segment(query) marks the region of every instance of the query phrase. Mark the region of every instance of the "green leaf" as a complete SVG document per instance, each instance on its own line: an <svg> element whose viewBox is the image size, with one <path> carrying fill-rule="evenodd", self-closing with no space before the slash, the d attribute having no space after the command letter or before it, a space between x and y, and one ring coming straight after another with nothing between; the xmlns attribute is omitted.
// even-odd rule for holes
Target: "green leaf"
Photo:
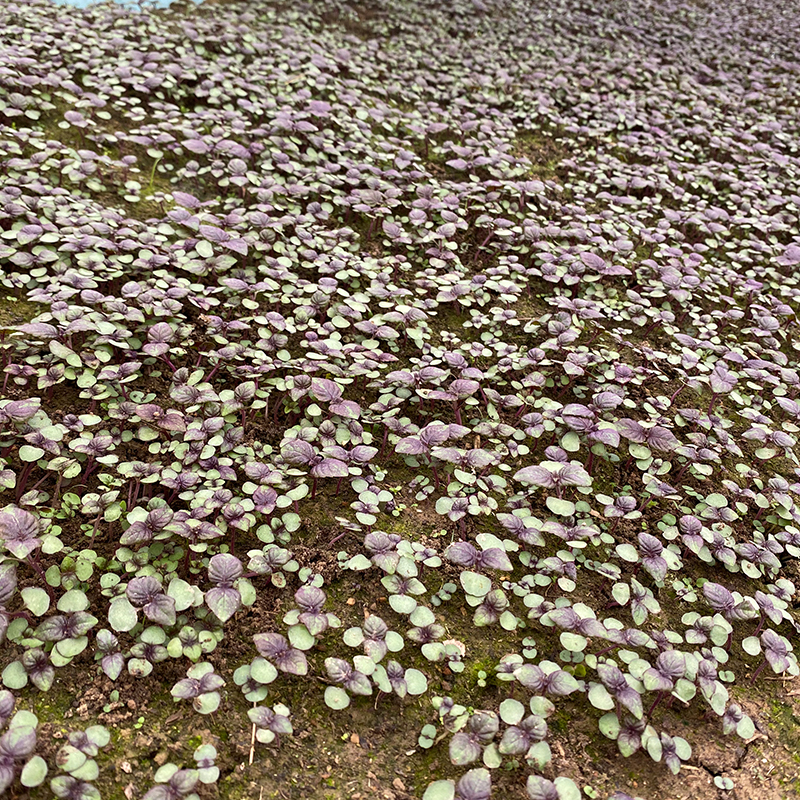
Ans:
<svg viewBox="0 0 800 800"><path fill-rule="evenodd" d="M176 577L169 582L166 593L175 601L175 608L176 612L181 612L195 605L196 596L194 587L184 580Z"/></svg>
<svg viewBox="0 0 800 800"><path fill-rule="evenodd" d="M364 642L364 635L360 627L351 627L344 632L343 636L343 640L345 644L351 647L358 647Z"/></svg>
<svg viewBox="0 0 800 800"><path fill-rule="evenodd" d="M648 459L652 454L650 449L646 446L636 443L630 442L628 446L630 455L639 460Z"/></svg>
<svg viewBox="0 0 800 800"><path fill-rule="evenodd" d="M629 584L620 582L615 584L612 590L612 595L614 599L620 606L624 606L629 602L631 594L631 588Z"/></svg>
<svg viewBox="0 0 800 800"><path fill-rule="evenodd" d="M745 740L751 739L755 734L755 726L752 719L748 716L746 716L737 724L736 732L738 736Z"/></svg>
<svg viewBox="0 0 800 800"><path fill-rule="evenodd" d="M621 559L630 563L637 563L639 560L639 553L633 545L626 543L616 546L616 553Z"/></svg>
<svg viewBox="0 0 800 800"><path fill-rule="evenodd" d="M695 683L684 678L680 678L676 681L674 691L671 693L687 704L695 695L697 691L697 687Z"/></svg>
<svg viewBox="0 0 800 800"><path fill-rule="evenodd" d="M425 749L430 748L433 744L437 734L437 730L435 726L431 724L425 724L423 727L418 738L418 742L419 746Z"/></svg>
<svg viewBox="0 0 800 800"><path fill-rule="evenodd" d="M206 604L219 619L223 623L232 618L241 605L241 596L238 590L232 588L214 587L205 592L205 600Z"/></svg>
<svg viewBox="0 0 800 800"><path fill-rule="evenodd" d="M259 683L264 684L270 684L277 678L278 674L277 669L268 661L264 658L259 656L253 659L250 666L250 671L251 677Z"/></svg>
<svg viewBox="0 0 800 800"><path fill-rule="evenodd" d="M761 643L757 636L750 636L743 639L741 643L743 650L748 654L752 656L758 656L761 652Z"/></svg>
<svg viewBox="0 0 800 800"><path fill-rule="evenodd" d="M558 792L559 800L581 800L581 792L579 788L572 779L564 776L555 777L554 783Z"/></svg>
<svg viewBox="0 0 800 800"><path fill-rule="evenodd" d="M78 354L69 348L57 341L51 340L48 344L51 353L73 367L78 368L82 368L82 362Z"/></svg>
<svg viewBox="0 0 800 800"><path fill-rule="evenodd" d="M569 500L548 496L546 499L546 507L553 513L562 516L574 516L576 509L575 504Z"/></svg>
<svg viewBox="0 0 800 800"><path fill-rule="evenodd" d="M524 705L520 702L511 698L507 698L500 704L499 711L500 718L506 725L516 725L524 718L526 709Z"/></svg>
<svg viewBox="0 0 800 800"><path fill-rule="evenodd" d="M43 616L49 610L50 604L50 598L45 590L37 587L27 587L22 589L20 593L24 604L29 611L36 616Z"/></svg>
<svg viewBox="0 0 800 800"><path fill-rule="evenodd" d="M684 738L677 736L672 739L676 749L676 753L681 760L685 761L691 758L692 749L689 743Z"/></svg>
<svg viewBox="0 0 800 800"><path fill-rule="evenodd" d="M405 671L404 677L406 682L407 690L409 695L419 695L423 694L427 691L428 685L426 676L420 671L414 668L410 668Z"/></svg>
<svg viewBox="0 0 800 800"><path fill-rule="evenodd" d="M460 580L462 586L467 594L476 597L483 597L490 591L492 583L488 577L472 571L467 570L461 573Z"/></svg>
<svg viewBox="0 0 800 800"><path fill-rule="evenodd" d="M25 764L20 777L20 781L22 785L28 788L33 788L42 784L46 777L48 769L45 761L41 756L35 755Z"/></svg>
<svg viewBox="0 0 800 800"><path fill-rule="evenodd" d="M455 783L451 780L438 780L428 785L423 795L422 800L452 800L455 796Z"/></svg>
<svg viewBox="0 0 800 800"><path fill-rule="evenodd" d="M85 732L87 736L97 748L101 749L107 745L110 741L111 736L109 730L104 726L99 724L88 727Z"/></svg>
<svg viewBox="0 0 800 800"><path fill-rule="evenodd" d="M305 625L301 624L296 624L288 628L287 636L292 647L304 651L309 650L315 645L316 641L315 637L309 632Z"/></svg>
<svg viewBox="0 0 800 800"><path fill-rule="evenodd" d="M325 691L324 696L324 700L327 706L335 710L340 710L346 708L350 705L350 697L344 689L336 686L328 686Z"/></svg>
<svg viewBox="0 0 800 800"><path fill-rule="evenodd" d="M393 594L389 596L389 605L396 613L406 615L411 614L417 607L417 601L412 597L408 595Z"/></svg>
<svg viewBox="0 0 800 800"><path fill-rule="evenodd" d="M70 774L84 766L88 758L86 754L72 745L68 744L61 747L57 753L56 762L59 768L65 772Z"/></svg>
<svg viewBox="0 0 800 800"><path fill-rule="evenodd" d="M154 774L154 779L156 783L167 783L179 769L177 765L171 762L168 762L160 767Z"/></svg>
<svg viewBox="0 0 800 800"><path fill-rule="evenodd" d="M543 696L532 696L529 702L529 707L532 713L545 718L551 716L555 710L554 704L547 698Z"/></svg>
<svg viewBox="0 0 800 800"><path fill-rule="evenodd" d="M617 739L621 728L620 722L615 713L607 713L600 718L599 723L600 732L609 739Z"/></svg>
<svg viewBox="0 0 800 800"><path fill-rule="evenodd" d="M512 631L517 629L519 621L512 611L506 610L501 615L499 621L502 628L507 631Z"/></svg>
<svg viewBox="0 0 800 800"><path fill-rule="evenodd" d="M38 717L33 713L26 710L21 710L16 712L11 720L8 724L8 730L20 728L36 728L39 723Z"/></svg>
<svg viewBox="0 0 800 800"><path fill-rule="evenodd" d="M190 667L187 671L187 677L198 680L200 680L204 677L214 672L214 665L206 661L205 662L201 662Z"/></svg>
<svg viewBox="0 0 800 800"><path fill-rule="evenodd" d="M402 635L394 631L388 631L385 637L385 641L387 648L390 652L400 652L404 647L405 642Z"/></svg>
<svg viewBox="0 0 800 800"><path fill-rule="evenodd" d="M85 593L79 589L74 589L65 593L59 600L57 604L57 609L62 612L67 613L85 611L89 604L89 600Z"/></svg>
<svg viewBox="0 0 800 800"><path fill-rule="evenodd" d="M370 656L364 655L356 655L353 659L354 668L358 671L370 677L377 667L376 662Z"/></svg>
<svg viewBox="0 0 800 800"><path fill-rule="evenodd" d="M145 677L151 674L153 670L153 666L151 662L142 658L131 658L127 664L129 674L133 675L135 677Z"/></svg>
<svg viewBox="0 0 800 800"><path fill-rule="evenodd" d="M568 452L572 453L580 451L581 443L580 438L574 431L570 431L561 438L561 447Z"/></svg>
<svg viewBox="0 0 800 800"><path fill-rule="evenodd" d="M613 709L615 704L613 699L603 684L594 683L591 687L588 693L588 699L592 706L597 709L607 711Z"/></svg>
<svg viewBox="0 0 800 800"><path fill-rule="evenodd" d="M584 650L588 643L588 641L584 636L570 632L565 631L560 634L560 643L565 650L572 652L580 652Z"/></svg>
<svg viewBox="0 0 800 800"><path fill-rule="evenodd" d="M72 771L71 774L74 778L81 781L90 782L96 780L99 774L99 770L97 762L93 759L87 759L85 763L80 767Z"/></svg>
<svg viewBox="0 0 800 800"><path fill-rule="evenodd" d="M125 597L117 597L111 603L109 607L108 616L109 623L114 630L118 632L125 632L129 631L136 625L138 617L137 611Z"/></svg>
<svg viewBox="0 0 800 800"><path fill-rule="evenodd" d="M41 549L44 554L51 555L59 552L64 549L64 546L60 539L55 535L48 534L42 537L42 547ZM54 565L47 570L46 579L49 585L59 585L60 581L60 571L58 581L55 583L51 583L50 576L51 575L50 570L53 569L58 570L58 565Z"/></svg>
<svg viewBox="0 0 800 800"><path fill-rule="evenodd" d="M195 249L198 255L202 258L212 258L214 254L213 247L208 241L204 240L199 240L195 245Z"/></svg>
<svg viewBox="0 0 800 800"><path fill-rule="evenodd" d="M720 684L717 684L712 695L708 699L708 703L718 716L722 716L725 712L725 710L729 696L727 689Z"/></svg>
<svg viewBox="0 0 800 800"><path fill-rule="evenodd" d="M545 741L541 741L532 745L529 749L525 757L527 762L537 770L542 771L552 759L552 753L549 744Z"/></svg>
<svg viewBox="0 0 800 800"><path fill-rule="evenodd" d="M663 747L659 736L655 735L651 735L644 742L646 750L652 759L654 761L658 762L661 760L663 752Z"/></svg>
<svg viewBox="0 0 800 800"><path fill-rule="evenodd" d="M194 710L201 714L210 714L217 710L220 704L221 698L220 694L215 691L202 694L195 698L192 703Z"/></svg>
<svg viewBox="0 0 800 800"><path fill-rule="evenodd" d="M499 751L496 743L492 742L483 750L483 762L485 766L491 769L496 769L500 767L502 763L502 757Z"/></svg>
<svg viewBox="0 0 800 800"><path fill-rule="evenodd" d="M24 445L19 448L19 457L21 461L28 462L35 462L42 458L45 452L43 449L29 445Z"/></svg>
<svg viewBox="0 0 800 800"><path fill-rule="evenodd" d="M63 658L70 659L80 654L86 647L88 643L88 636L79 637L66 639L56 643L54 648Z"/></svg>
<svg viewBox="0 0 800 800"><path fill-rule="evenodd" d="M2 671L2 682L8 688L14 690L20 689L26 686L28 682L28 678L26 670L20 661L13 661Z"/></svg>
<svg viewBox="0 0 800 800"><path fill-rule="evenodd" d="M372 562L362 554L357 554L348 560L345 565L347 569L354 571L363 571L368 569L373 566Z"/></svg>

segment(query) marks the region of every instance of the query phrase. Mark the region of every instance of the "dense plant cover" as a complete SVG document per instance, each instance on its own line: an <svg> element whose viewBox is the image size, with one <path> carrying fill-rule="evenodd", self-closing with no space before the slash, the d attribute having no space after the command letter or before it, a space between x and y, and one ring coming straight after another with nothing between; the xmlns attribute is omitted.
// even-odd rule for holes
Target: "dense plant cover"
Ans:
<svg viewBox="0 0 800 800"><path fill-rule="evenodd" d="M423 708L418 747L446 752L457 777L429 775L424 800L486 800L499 774L518 768L502 796L568 800L582 796L575 781L552 770L548 720L567 702L627 757L640 750L674 774L692 757L692 742L666 729L665 708L707 708L706 726L749 742L757 732L736 691L764 675L797 676L795 584L800 547L798 312L800 250L798 18L777 4L576 2L321 3L205 5L184 14L98 5L77 11L33 0L0 6L0 279L8 307L30 310L4 325L0 347L0 628L2 648L0 787L48 785L57 797L96 798L97 754L110 740L102 726L72 734L51 765L37 753L36 717L13 709L18 698L49 690L61 669L165 681L175 702L210 716L241 694L256 744L275 748L298 727L282 688L300 684L335 711L356 704ZM162 763L144 797L189 799L220 778L216 748L204 743L187 764ZM249 634L251 656L231 666L219 655L256 607L279 608L273 629ZM343 601L354 573L366 598L386 601L356 621ZM488 664L472 636L493 629L504 650ZM487 701L460 703L456 688L472 674ZM325 575L316 564L328 551L337 557ZM308 546L322 519L330 534Z"/></svg>

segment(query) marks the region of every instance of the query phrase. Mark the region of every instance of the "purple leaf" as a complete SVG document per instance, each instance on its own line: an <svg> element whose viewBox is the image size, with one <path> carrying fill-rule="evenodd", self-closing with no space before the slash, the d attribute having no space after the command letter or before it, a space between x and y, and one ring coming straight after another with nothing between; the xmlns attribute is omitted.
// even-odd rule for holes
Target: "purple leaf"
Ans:
<svg viewBox="0 0 800 800"><path fill-rule="evenodd" d="M456 800L489 800L491 793L491 776L488 770L482 768L478 768L469 771L460 779L456 785Z"/></svg>
<svg viewBox="0 0 800 800"><path fill-rule="evenodd" d="M291 735L293 732L293 727L288 717L282 714L275 713L272 709L262 706L258 706L248 711L248 718L258 727L264 729L269 730L278 735Z"/></svg>
<svg viewBox="0 0 800 800"><path fill-rule="evenodd" d="M311 390L314 396L319 402L328 403L340 400L342 396L342 390L340 386L334 382L326 379L318 378L313 378Z"/></svg>
<svg viewBox="0 0 800 800"><path fill-rule="evenodd" d="M218 243L224 243L229 241L231 237L227 232L215 226L207 225L200 225L199 230L200 234L211 242Z"/></svg>
<svg viewBox="0 0 800 800"><path fill-rule="evenodd" d="M473 762L479 757L482 751L481 745L465 732L458 732L452 738L449 745L449 754L451 762L457 766L463 766Z"/></svg>
<svg viewBox="0 0 800 800"><path fill-rule="evenodd" d="M328 458L321 461L311 468L310 473L313 477L334 478L348 477L349 473L348 466L342 461L332 458Z"/></svg>
<svg viewBox="0 0 800 800"><path fill-rule="evenodd" d="M738 379L735 374L728 370L726 366L721 362L717 362L709 378L711 390L716 394L731 392L737 383Z"/></svg>
<svg viewBox="0 0 800 800"><path fill-rule="evenodd" d="M17 583L17 577L16 564L7 562L0 565L0 608L6 607L16 591Z"/></svg>
<svg viewBox="0 0 800 800"><path fill-rule="evenodd" d="M467 542L461 541L449 545L444 552L444 556L453 563L465 567L471 567L478 563L480 555L477 549L471 544Z"/></svg>
<svg viewBox="0 0 800 800"><path fill-rule="evenodd" d="M556 785L551 781L543 777L536 775L532 775L527 778L526 790L530 800L559 800L559 794Z"/></svg>
<svg viewBox="0 0 800 800"><path fill-rule="evenodd" d="M735 600L733 594L720 584L708 581L703 585L702 590L710 606L716 611L725 614L730 613L733 609L735 605Z"/></svg>
<svg viewBox="0 0 800 800"><path fill-rule="evenodd" d="M281 453L285 461L291 464L301 466L307 465L313 463L316 458L316 453L312 445L305 441L300 439L292 439L282 447Z"/></svg>
<svg viewBox="0 0 800 800"><path fill-rule="evenodd" d="M657 425L653 427L645 430L645 435L647 444L654 449L664 451L673 451L679 444L677 438L665 427Z"/></svg>
<svg viewBox="0 0 800 800"><path fill-rule="evenodd" d="M211 149L204 141L197 139L188 139L181 142L182 146L193 153L202 155L208 153Z"/></svg>
<svg viewBox="0 0 800 800"><path fill-rule="evenodd" d="M154 576L144 576L146 577L135 578L131 580L126 588L126 595L129 601L134 605L140 607L152 601L164 592L161 584Z"/></svg>
<svg viewBox="0 0 800 800"><path fill-rule="evenodd" d="M547 488L551 488L555 486L555 482L551 471L543 467L534 465L522 469L515 473L513 477L518 482Z"/></svg>
<svg viewBox="0 0 800 800"><path fill-rule="evenodd" d="M15 506L6 506L0 513L0 536L9 552L21 561L41 545L41 541L38 537L40 529L39 520L32 514Z"/></svg>
<svg viewBox="0 0 800 800"><path fill-rule="evenodd" d="M248 254L248 243L243 239L231 239L222 243L225 247L235 252L245 256Z"/></svg>
<svg viewBox="0 0 800 800"><path fill-rule="evenodd" d="M517 680L526 688L535 693L539 693L543 688L545 684L545 675L541 668L533 664L525 664L515 670L514 674Z"/></svg>
<svg viewBox="0 0 800 800"><path fill-rule="evenodd" d="M208 567L208 575L211 582L225 588L229 588L233 585L234 581L242 575L243 569L241 561L230 553L216 554L210 559Z"/></svg>
<svg viewBox="0 0 800 800"><path fill-rule="evenodd" d="M241 606L241 596L238 590L231 588L219 587L215 587L205 592L205 601L210 610L224 623L232 617Z"/></svg>
<svg viewBox="0 0 800 800"><path fill-rule="evenodd" d="M627 418L621 418L616 423L616 427L620 434L629 440L640 444L646 442L646 431L644 427L634 420Z"/></svg>
<svg viewBox="0 0 800 800"><path fill-rule="evenodd" d="M499 548L489 548L480 553L475 564L478 569L497 570L505 572L512 572L513 566L506 552Z"/></svg>
<svg viewBox="0 0 800 800"><path fill-rule="evenodd" d="M9 729L0 739L0 754L6 755L17 760L23 759L30 755L34 750L36 746L36 733L33 727L20 725Z"/></svg>
<svg viewBox="0 0 800 800"><path fill-rule="evenodd" d="M142 607L142 611L147 618L159 625L169 627L175 624L176 620L176 609L175 600L165 594L160 594Z"/></svg>

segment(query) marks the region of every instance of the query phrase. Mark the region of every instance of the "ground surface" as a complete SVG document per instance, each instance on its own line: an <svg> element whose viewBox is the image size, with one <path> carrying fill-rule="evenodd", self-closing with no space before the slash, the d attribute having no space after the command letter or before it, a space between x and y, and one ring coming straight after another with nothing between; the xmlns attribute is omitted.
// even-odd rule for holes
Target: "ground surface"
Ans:
<svg viewBox="0 0 800 800"><path fill-rule="evenodd" d="M149 797L391 799L428 800L507 798L788 799L800 786L800 685L796 657L800 540L798 312L800 249L799 18L781 4L719 2L230 2L139 11L108 4L73 10L37 0L0 6L0 558L0 619L9 627L0 649L3 684L37 721L35 744L6 734L0 741L0 782L11 797L94 797L92 783L106 799ZM174 701L170 692L198 661L221 677L217 710ZM275 670L259 658L253 637L270 632L287 636L308 668ZM68 760L67 735L100 724L111 734L92 768ZM256 705L290 713L292 731L262 744L247 713ZM546 717L546 745L508 745L522 708ZM160 766L192 770L201 744L214 745L219 778L188 771L181 787ZM378 618L394 632L389 653L361 644L358 629ZM406 670L408 693L387 682L388 662ZM608 731L612 715L629 730L627 745Z"/></svg>

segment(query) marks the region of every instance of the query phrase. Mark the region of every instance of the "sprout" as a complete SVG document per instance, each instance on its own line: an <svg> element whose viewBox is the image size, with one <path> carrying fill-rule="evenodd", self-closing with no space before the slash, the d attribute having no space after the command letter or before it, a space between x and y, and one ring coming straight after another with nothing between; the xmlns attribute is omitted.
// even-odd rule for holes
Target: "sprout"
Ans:
<svg viewBox="0 0 800 800"><path fill-rule="evenodd" d="M187 672L187 678L178 681L172 689L171 693L175 701L190 699L194 708L198 713L205 714L213 713L218 708L221 698L218 689L225 685L224 680L214 673L213 665L208 662L202 662L191 666Z"/></svg>
<svg viewBox="0 0 800 800"><path fill-rule="evenodd" d="M526 786L528 797L532 800L578 800L582 794L572 779L562 776L556 777L554 781L550 781L540 776L529 776Z"/></svg>
<svg viewBox="0 0 800 800"><path fill-rule="evenodd" d="M258 652L265 658L273 662L279 670L291 674L301 676L307 674L308 668L306 656L301 650L290 647L286 639L279 634L273 633L256 634L253 638Z"/></svg>
<svg viewBox="0 0 800 800"><path fill-rule="evenodd" d="M423 795L423 800L489 800L491 793L491 776L488 770L480 768L467 771L456 784L450 780L441 780L430 783Z"/></svg>
<svg viewBox="0 0 800 800"><path fill-rule="evenodd" d="M223 623L230 619L240 607L242 602L241 593L235 586L237 579L242 575L243 569L240 560L231 554L219 554L212 557L209 562L208 571L209 580L215 585L205 593L205 602L212 611Z"/></svg>
<svg viewBox="0 0 800 800"><path fill-rule="evenodd" d="M499 730L499 723L496 713L488 711L477 711L469 717L466 730L456 733L451 740L449 746L449 753L451 761L454 765L461 766L471 763L479 757L483 748L492 742Z"/></svg>
<svg viewBox="0 0 800 800"><path fill-rule="evenodd" d="M135 578L127 585L125 594L132 606L141 608L146 617L156 623L167 627L176 624L176 605L174 599L165 593L160 582L153 576Z"/></svg>
<svg viewBox="0 0 800 800"><path fill-rule="evenodd" d="M273 709L262 706L256 706L248 711L249 720L256 726L256 738L260 743L269 744L275 740L278 735L290 735L294 732L289 717L289 709L281 704L277 704Z"/></svg>
<svg viewBox="0 0 800 800"><path fill-rule="evenodd" d="M563 487L572 486L589 487L592 483L591 476L580 466L576 464L562 464L552 461L545 461L541 465L526 467L514 474L514 479L524 484L556 489L560 499Z"/></svg>
<svg viewBox="0 0 800 800"><path fill-rule="evenodd" d="M367 696L372 694L372 686L368 676L352 666L346 660L330 657L325 659L325 666L329 679L340 686L331 686L327 687L324 698L327 705L336 710L347 707L350 702L348 693L358 695ZM374 670L374 662L370 661L370 670ZM368 665L362 665L365 669Z"/></svg>

